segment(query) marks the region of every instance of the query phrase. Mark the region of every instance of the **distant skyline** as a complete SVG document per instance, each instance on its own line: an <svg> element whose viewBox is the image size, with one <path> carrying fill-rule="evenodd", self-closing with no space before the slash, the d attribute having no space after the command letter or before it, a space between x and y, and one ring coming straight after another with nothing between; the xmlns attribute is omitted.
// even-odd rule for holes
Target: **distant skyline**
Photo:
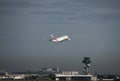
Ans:
<svg viewBox="0 0 120 81"><path fill-rule="evenodd" d="M82 63L83 57L90 57L91 61L92 61L91 66L91 72L108 73L120 73L119 69L120 67L120 30L120 9L119 0L34 0L36 1L30 0L0 0L0 70L13 71L39 70L44 67L56 67L63 70L77 70L81 72L84 65ZM66 41L59 43L54 43L49 41L51 33L52 34L57 37L64 35L68 35L71 39L70 41Z"/></svg>

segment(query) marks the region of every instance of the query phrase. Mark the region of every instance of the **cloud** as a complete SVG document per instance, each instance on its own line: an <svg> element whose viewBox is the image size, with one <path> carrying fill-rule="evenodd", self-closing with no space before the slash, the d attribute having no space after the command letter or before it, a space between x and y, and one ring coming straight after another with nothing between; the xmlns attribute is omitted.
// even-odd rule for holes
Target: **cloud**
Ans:
<svg viewBox="0 0 120 81"><path fill-rule="evenodd" d="M4 0L0 0L0 15L17 15L22 14L22 10L24 10L24 8L32 7L32 3L28 2L30 1L24 0L9 0L11 1Z"/></svg>

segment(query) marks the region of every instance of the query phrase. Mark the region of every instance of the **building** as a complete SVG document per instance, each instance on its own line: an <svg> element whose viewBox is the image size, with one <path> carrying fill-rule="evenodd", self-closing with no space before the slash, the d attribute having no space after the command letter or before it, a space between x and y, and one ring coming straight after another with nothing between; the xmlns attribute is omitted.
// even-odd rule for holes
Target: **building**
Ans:
<svg viewBox="0 0 120 81"><path fill-rule="evenodd" d="M75 71L63 71L62 74L54 74L50 76L53 80L59 81L60 80L73 81L97 81L97 77L95 77L92 75L82 75L77 73L79 72Z"/></svg>
<svg viewBox="0 0 120 81"><path fill-rule="evenodd" d="M67 75L78 75L78 71L62 71L62 74Z"/></svg>
<svg viewBox="0 0 120 81"><path fill-rule="evenodd" d="M10 74L8 75L0 76L0 79L8 79L17 80L21 80L25 78L25 75L23 74Z"/></svg>
<svg viewBox="0 0 120 81"><path fill-rule="evenodd" d="M57 68L42 68L42 72L59 72L59 69Z"/></svg>

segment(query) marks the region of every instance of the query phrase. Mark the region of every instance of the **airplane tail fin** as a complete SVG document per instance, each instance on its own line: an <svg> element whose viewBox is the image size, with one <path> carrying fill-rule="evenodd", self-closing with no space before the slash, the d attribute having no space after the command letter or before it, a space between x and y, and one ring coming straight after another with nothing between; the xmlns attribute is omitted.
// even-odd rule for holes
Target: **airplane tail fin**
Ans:
<svg viewBox="0 0 120 81"><path fill-rule="evenodd" d="M52 39L55 38L53 35L50 35L50 36Z"/></svg>

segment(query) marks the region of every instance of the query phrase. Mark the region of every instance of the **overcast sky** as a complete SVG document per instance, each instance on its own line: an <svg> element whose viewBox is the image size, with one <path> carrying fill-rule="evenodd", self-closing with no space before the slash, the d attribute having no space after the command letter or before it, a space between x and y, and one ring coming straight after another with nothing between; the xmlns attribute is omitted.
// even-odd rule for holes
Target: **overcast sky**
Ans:
<svg viewBox="0 0 120 81"><path fill-rule="evenodd" d="M63 70L78 70L81 72L84 65L82 63L83 57L90 57L91 61L92 61L91 66L91 72L112 73L120 73L120 17L120 0L0 0L0 70L13 71L39 70L44 67L55 67L59 68ZM66 41L59 43L49 42L51 33L57 37L64 35L70 36L71 41Z"/></svg>

